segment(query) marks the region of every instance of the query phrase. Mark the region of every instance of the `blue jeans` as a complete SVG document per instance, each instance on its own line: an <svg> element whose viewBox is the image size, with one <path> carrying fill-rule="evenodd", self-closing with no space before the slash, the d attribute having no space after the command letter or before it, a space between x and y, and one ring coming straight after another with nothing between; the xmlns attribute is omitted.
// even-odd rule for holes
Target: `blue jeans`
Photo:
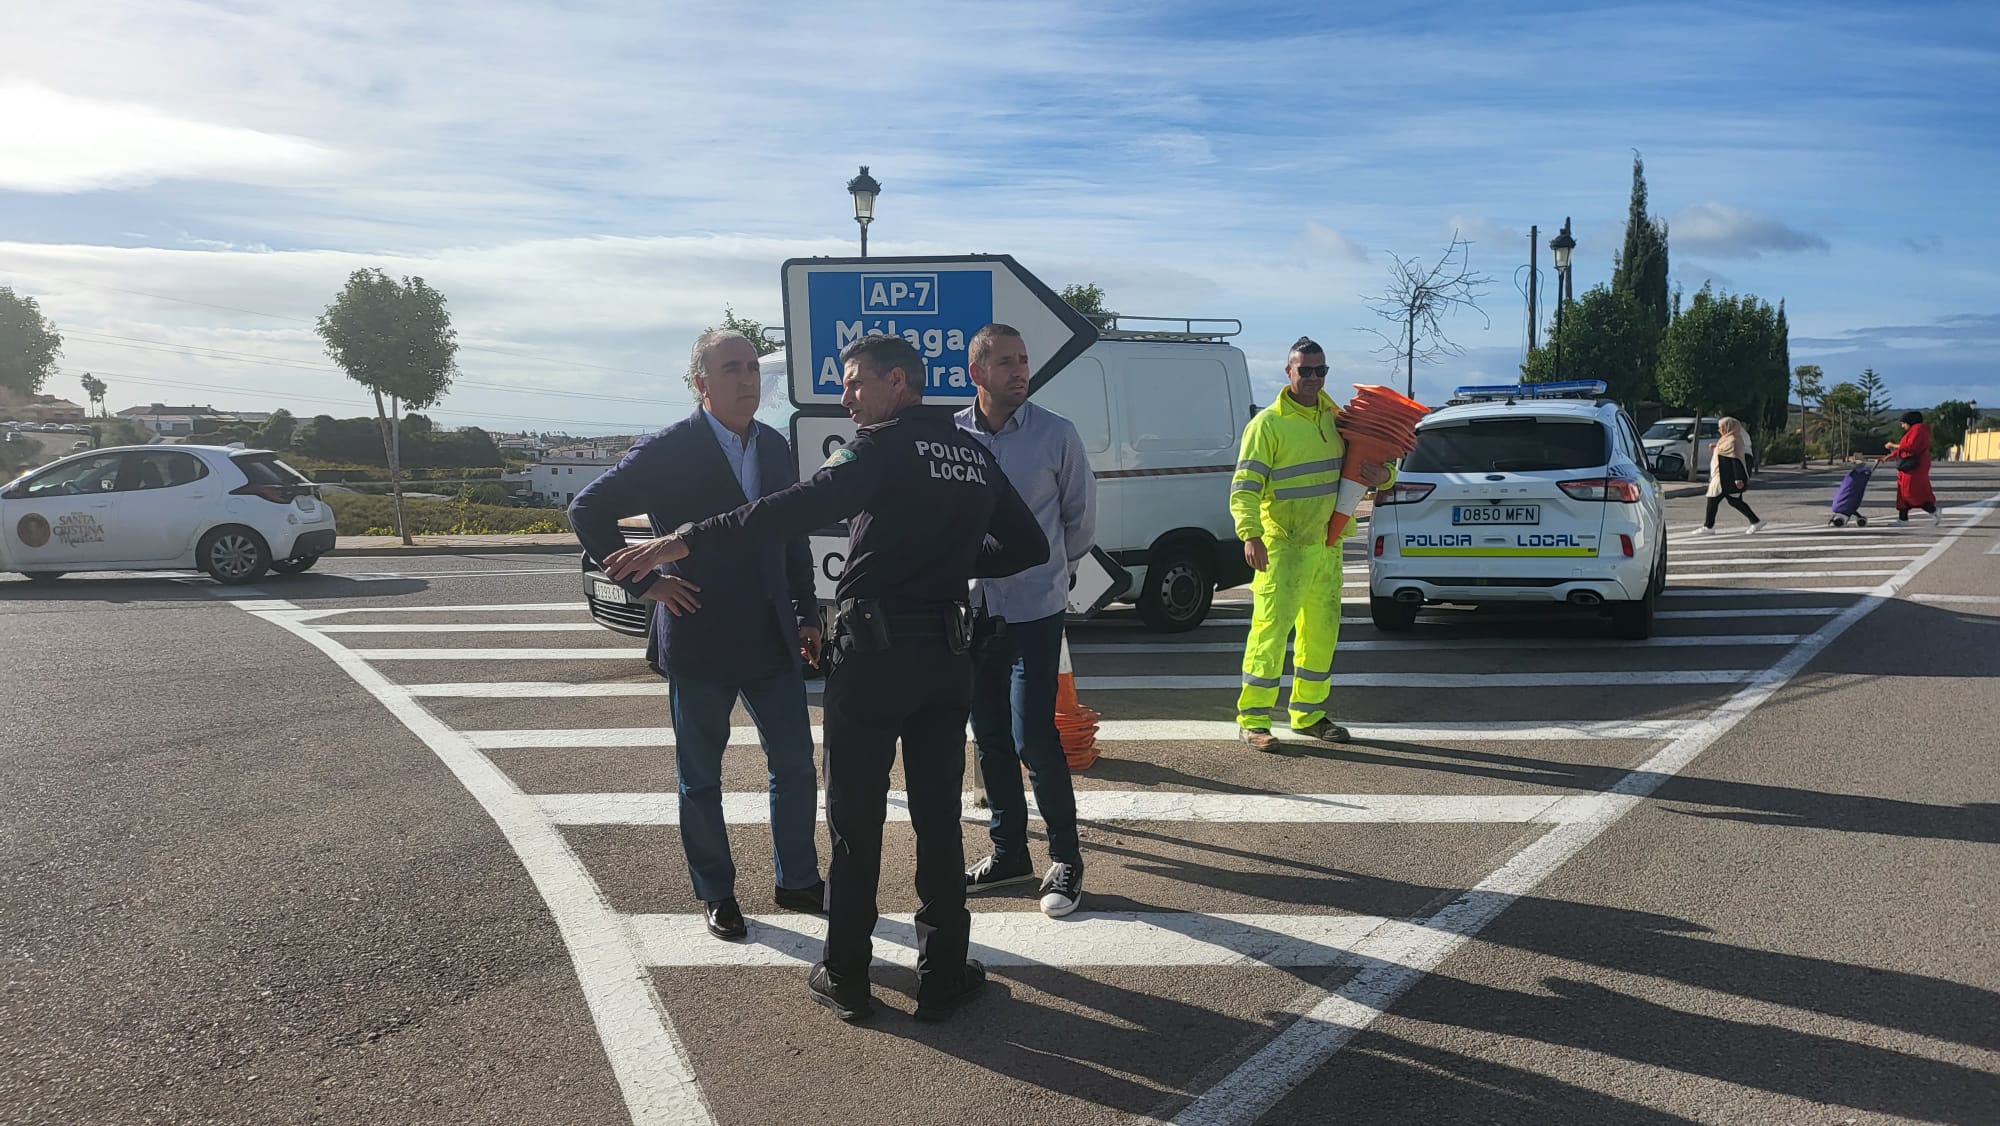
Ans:
<svg viewBox="0 0 2000 1126"><path fill-rule="evenodd" d="M680 833L695 894L706 903L734 897L736 874L726 830L721 789L721 758L730 736L730 718L739 695L757 728L767 761L776 885L785 888L809 888L819 880L816 846L817 816L817 780L804 683L797 671L738 685L678 677L669 681L669 701L675 735Z"/></svg>
<svg viewBox="0 0 2000 1126"><path fill-rule="evenodd" d="M1059 613L1038 620L1007 623L1004 635L983 641L974 654L974 683L970 719L991 814L990 835L996 861L1027 857L1027 811L1020 766L1024 763L1048 834L1050 860L1081 864L1071 773L1055 725L1054 713L1064 616Z"/></svg>

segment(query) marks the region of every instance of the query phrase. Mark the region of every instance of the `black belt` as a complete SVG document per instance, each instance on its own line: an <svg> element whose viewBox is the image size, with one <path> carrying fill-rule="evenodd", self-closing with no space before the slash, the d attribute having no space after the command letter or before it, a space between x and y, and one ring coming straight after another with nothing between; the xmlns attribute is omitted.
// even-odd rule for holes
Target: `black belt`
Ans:
<svg viewBox="0 0 2000 1126"><path fill-rule="evenodd" d="M850 651L877 652L885 650L898 641L942 641L955 652L963 652L970 640L970 615L964 604L949 604L926 610L886 607L876 600L852 599L840 604L836 636L846 639L843 648Z"/></svg>

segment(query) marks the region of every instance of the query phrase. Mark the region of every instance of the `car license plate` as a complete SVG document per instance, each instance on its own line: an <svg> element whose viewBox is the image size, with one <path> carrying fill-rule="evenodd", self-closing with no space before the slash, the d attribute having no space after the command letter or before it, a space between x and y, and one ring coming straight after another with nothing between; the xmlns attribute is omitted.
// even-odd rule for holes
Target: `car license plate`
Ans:
<svg viewBox="0 0 2000 1126"><path fill-rule="evenodd" d="M1539 504L1494 505L1454 505L1453 510L1453 525L1539 525Z"/></svg>
<svg viewBox="0 0 2000 1126"><path fill-rule="evenodd" d="M629 605L633 601L630 595L620 587L613 584L593 581L592 584L594 597L601 601Z"/></svg>

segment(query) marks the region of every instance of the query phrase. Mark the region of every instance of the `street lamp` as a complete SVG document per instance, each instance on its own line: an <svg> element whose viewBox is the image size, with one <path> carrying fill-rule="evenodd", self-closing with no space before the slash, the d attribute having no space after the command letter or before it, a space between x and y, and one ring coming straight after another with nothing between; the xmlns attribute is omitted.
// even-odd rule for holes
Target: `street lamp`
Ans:
<svg viewBox="0 0 2000 1126"><path fill-rule="evenodd" d="M862 165L857 176L848 181L847 188L853 198L856 223L860 226L861 257L867 257L867 232L874 215L875 199L881 191L881 185L869 175L868 166Z"/></svg>
<svg viewBox="0 0 2000 1126"><path fill-rule="evenodd" d="M1570 230L1570 220L1567 216L1561 231L1549 244L1559 278L1556 323L1555 328L1556 344L1554 356L1554 379L1561 380L1562 315L1570 290L1569 274L1572 251L1576 245Z"/></svg>

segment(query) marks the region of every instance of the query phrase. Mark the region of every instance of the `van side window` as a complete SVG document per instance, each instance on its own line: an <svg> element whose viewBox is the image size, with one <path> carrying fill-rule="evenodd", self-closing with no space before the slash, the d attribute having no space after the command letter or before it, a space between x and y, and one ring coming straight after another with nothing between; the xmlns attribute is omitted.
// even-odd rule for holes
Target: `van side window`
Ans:
<svg viewBox="0 0 2000 1126"><path fill-rule="evenodd" d="M1105 376L1101 362L1095 357L1083 356L1069 363L1033 394L1033 402L1069 420L1077 430L1087 453L1095 455L1108 451L1111 444Z"/></svg>
<svg viewBox="0 0 2000 1126"><path fill-rule="evenodd" d="M1142 452L1234 451L1239 433L1230 400L1228 373L1219 359L1193 357L1148 357L1134 362L1124 397L1132 449Z"/></svg>

